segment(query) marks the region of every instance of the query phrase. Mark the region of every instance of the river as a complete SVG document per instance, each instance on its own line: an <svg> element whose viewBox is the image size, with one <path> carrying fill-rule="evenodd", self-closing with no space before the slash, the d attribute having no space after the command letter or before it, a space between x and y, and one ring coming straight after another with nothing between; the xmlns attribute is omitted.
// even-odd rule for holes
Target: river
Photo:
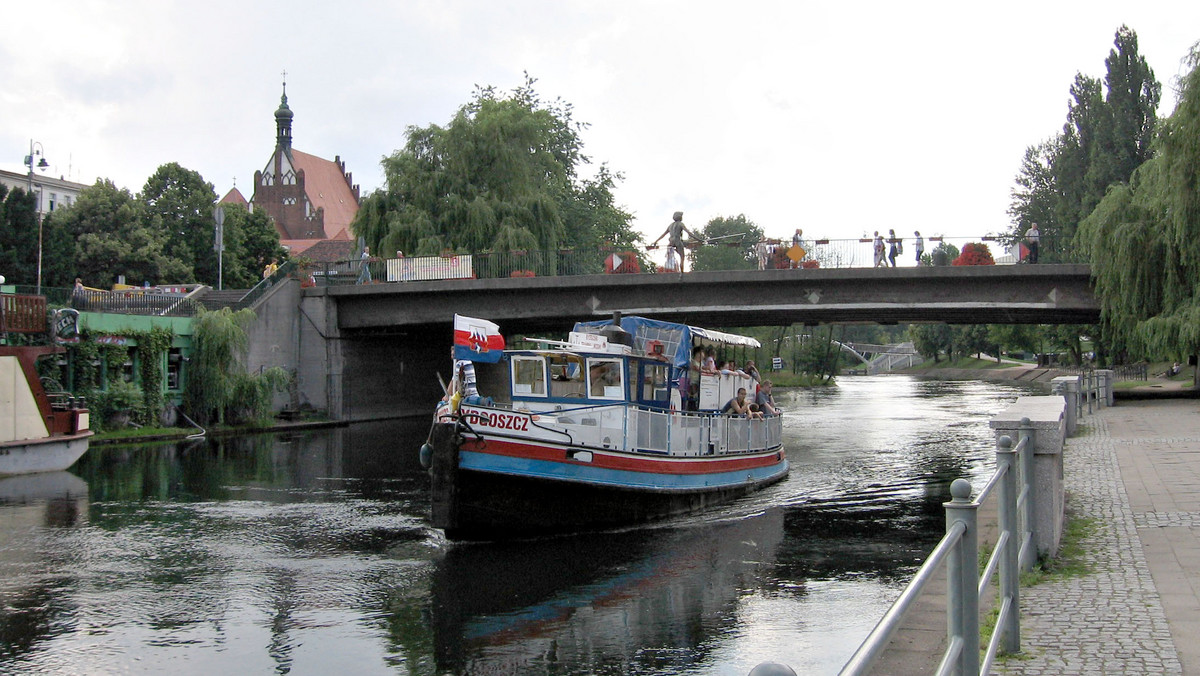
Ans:
<svg viewBox="0 0 1200 676"><path fill-rule="evenodd" d="M792 471L788 480L714 512L627 531L509 543L451 544L428 525L428 481L415 452L427 432L427 421L358 424L343 428L151 446L96 446L69 472L0 479L0 673L37 674L187 673L298 674L654 674L743 676L762 660L784 662L802 674L836 673L902 588L941 534L950 480L965 475L979 488L995 463L988 418L1026 390L1007 384L879 376L843 378L835 389L776 392L786 414L784 434Z"/></svg>

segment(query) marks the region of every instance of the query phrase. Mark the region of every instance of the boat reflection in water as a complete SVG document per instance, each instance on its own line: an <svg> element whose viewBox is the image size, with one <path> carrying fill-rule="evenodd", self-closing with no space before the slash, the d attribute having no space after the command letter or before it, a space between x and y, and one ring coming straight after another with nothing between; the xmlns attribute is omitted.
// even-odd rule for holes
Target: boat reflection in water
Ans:
<svg viewBox="0 0 1200 676"><path fill-rule="evenodd" d="M775 565L775 553L783 537L783 510L775 509L726 521L693 520L693 526L505 543L451 546L433 574L431 611L435 637L435 655L439 673L552 673L556 662L570 673L673 673L706 660L712 639L737 627L739 598Z"/></svg>
<svg viewBox="0 0 1200 676"><path fill-rule="evenodd" d="M62 556L44 546L44 533L86 525L88 516L88 486L82 479L65 471L0 477L0 572L0 623L0 645L7 647L32 643L40 636L50 634L62 600L54 597L49 581L56 576L57 562L52 559ZM35 627L41 627L43 631L29 631Z"/></svg>

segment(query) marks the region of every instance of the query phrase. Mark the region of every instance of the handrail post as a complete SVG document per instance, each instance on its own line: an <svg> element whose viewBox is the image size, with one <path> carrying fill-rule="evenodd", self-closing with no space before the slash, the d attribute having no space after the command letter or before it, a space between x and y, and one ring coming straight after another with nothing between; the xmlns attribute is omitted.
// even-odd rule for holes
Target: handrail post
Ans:
<svg viewBox="0 0 1200 676"><path fill-rule="evenodd" d="M996 453L997 472L1003 472L999 488L999 526L1002 533L1007 533L1008 537L999 562L999 587L1001 598L1007 598L1011 600L1010 610L1003 626L994 630L1003 632L1001 652L1012 654L1020 651L1019 554L1022 539L1017 512L1018 480L1017 472L1018 468L1016 454L1010 437L1002 436L998 441Z"/></svg>
<svg viewBox="0 0 1200 676"><path fill-rule="evenodd" d="M1021 478L1021 489L1025 494L1023 517L1024 528L1030 532L1030 542L1029 555L1026 560L1022 562L1022 570L1027 571L1031 570L1037 557L1037 550L1038 534L1035 504L1037 500L1034 475L1035 459L1034 447L1035 443L1035 429L1028 417L1023 417L1019 423L1018 434L1018 444L1023 441L1024 447L1019 447L1020 453L1019 459L1022 467Z"/></svg>
<svg viewBox="0 0 1200 676"><path fill-rule="evenodd" d="M961 642L962 648L957 661L959 674L979 674L979 652L978 553L977 507L970 499L972 488L969 482L961 478L955 480L951 486L952 502L945 503L947 531L959 520L965 525L964 533L952 550L947 560L948 642L953 642L957 637Z"/></svg>

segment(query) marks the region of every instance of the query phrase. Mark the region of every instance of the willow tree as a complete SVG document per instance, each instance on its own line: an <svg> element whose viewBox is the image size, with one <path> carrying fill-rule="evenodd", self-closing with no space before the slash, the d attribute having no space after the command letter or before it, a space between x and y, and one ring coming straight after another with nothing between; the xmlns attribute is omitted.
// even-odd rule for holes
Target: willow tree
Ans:
<svg viewBox="0 0 1200 676"><path fill-rule="evenodd" d="M611 191L621 176L600 165L593 178L582 177L590 158L583 154L582 132L587 126L574 120L570 104L542 101L533 88L534 80L527 78L525 84L506 94L491 87L478 88L473 101L463 106L446 126L409 127L406 146L382 161L388 187L367 197L351 229L378 251L403 251L408 254L429 255L448 249L466 251L591 247L605 242L626 247L639 239L630 226L631 216L616 205Z"/></svg>
<svg viewBox="0 0 1200 676"><path fill-rule="evenodd" d="M1180 79L1179 101L1175 111L1162 125L1154 145L1155 155L1138 168L1129 184L1115 185L1081 226L1076 240L1091 261L1097 293L1101 301L1103 326L1116 348L1147 356L1175 358L1200 353L1200 291L1195 280L1200 279L1200 42L1188 57L1189 72Z"/></svg>
<svg viewBox="0 0 1200 676"><path fill-rule="evenodd" d="M190 415L203 425L212 422L246 422L267 417L272 393L285 387L290 379L286 371L277 367L267 369L259 374L249 374L243 363L248 339L245 329L257 316L247 308L233 313L228 307L217 311L202 312L195 318L193 328L193 351L184 398L184 405Z"/></svg>

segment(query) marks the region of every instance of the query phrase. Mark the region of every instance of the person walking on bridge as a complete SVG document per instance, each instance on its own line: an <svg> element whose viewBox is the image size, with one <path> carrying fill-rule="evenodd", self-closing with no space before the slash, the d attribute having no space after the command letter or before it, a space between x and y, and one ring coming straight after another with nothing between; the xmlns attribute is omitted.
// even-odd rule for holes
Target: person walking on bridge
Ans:
<svg viewBox="0 0 1200 676"><path fill-rule="evenodd" d="M1040 233L1038 228L1038 224L1034 222L1024 235L1029 249L1028 262L1032 264L1038 263L1040 238Z"/></svg>
<svg viewBox="0 0 1200 676"><path fill-rule="evenodd" d="M919 231L914 231L915 241L915 257L917 266L922 265L922 258L924 251L924 241Z"/></svg>
<svg viewBox="0 0 1200 676"><path fill-rule="evenodd" d="M699 237L685 226L682 220L683 212L679 211L673 213L673 221L664 232L651 244L656 245L664 237L668 237L668 248L674 250L679 259L679 272L684 272L684 258L685 246L683 238L684 232L694 239L699 239Z"/></svg>

